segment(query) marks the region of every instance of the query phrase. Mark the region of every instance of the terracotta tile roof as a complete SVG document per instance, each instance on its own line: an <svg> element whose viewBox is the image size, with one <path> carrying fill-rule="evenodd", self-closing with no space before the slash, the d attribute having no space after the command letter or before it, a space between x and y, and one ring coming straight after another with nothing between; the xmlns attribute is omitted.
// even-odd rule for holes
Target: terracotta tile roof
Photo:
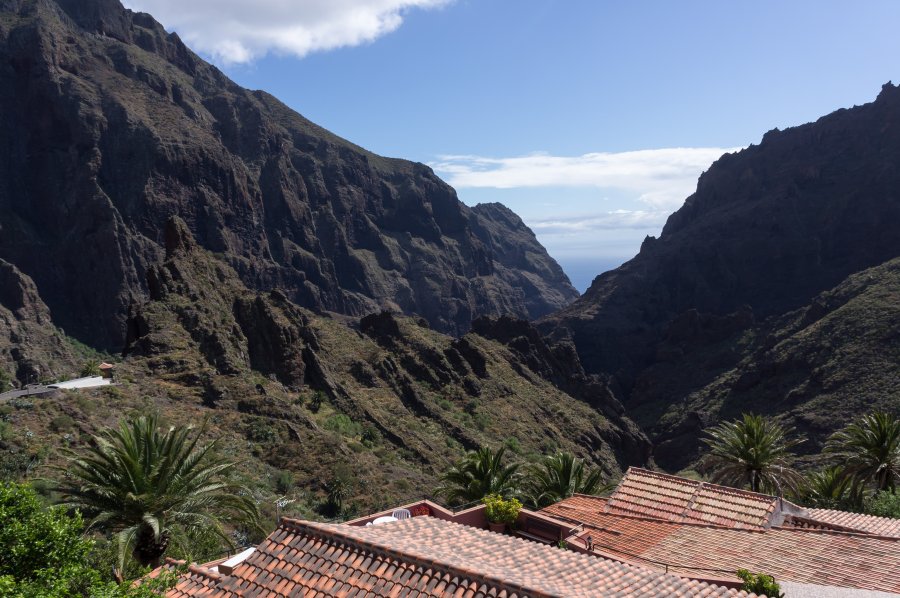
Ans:
<svg viewBox="0 0 900 598"><path fill-rule="evenodd" d="M774 497L632 467L628 471L607 503L606 512L655 518L673 521L692 521L739 528L764 528L771 525L779 500Z"/></svg>
<svg viewBox="0 0 900 598"><path fill-rule="evenodd" d="M229 575L215 577L196 574L193 569L168 596L174 598L201 596L243 597L322 596L433 596L509 598L563 596L591 598L602 596L748 596L743 592L685 579L646 568L589 556L430 517L417 517L380 526L358 527L287 520Z"/></svg>
<svg viewBox="0 0 900 598"><path fill-rule="evenodd" d="M186 573L180 577L176 586L166 594L166 598L232 598L238 595L222 589L220 583L222 579L221 575L205 567L191 565Z"/></svg>
<svg viewBox="0 0 900 598"><path fill-rule="evenodd" d="M741 568L773 575L775 579L802 583L893 592L900 592L900 539L853 533L791 528L749 529L727 528L704 524L667 521L608 513L606 500L576 495L541 511L553 517L587 525L586 530L578 536L584 541L589 534L598 554L631 562L664 568L671 572L703 578L717 573L724 576Z"/></svg>
<svg viewBox="0 0 900 598"><path fill-rule="evenodd" d="M809 518L824 523L853 529L877 535L900 538L900 519L881 517L835 510L823 509L807 509Z"/></svg>

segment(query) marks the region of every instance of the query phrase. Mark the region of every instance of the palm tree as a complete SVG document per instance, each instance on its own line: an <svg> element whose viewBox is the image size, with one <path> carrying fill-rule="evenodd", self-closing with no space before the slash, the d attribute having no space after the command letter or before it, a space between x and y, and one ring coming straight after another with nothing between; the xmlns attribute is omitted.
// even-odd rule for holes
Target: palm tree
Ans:
<svg viewBox="0 0 900 598"><path fill-rule="evenodd" d="M436 494L444 496L449 502L457 504L477 501L491 494L508 497L516 493L518 478L518 464L502 465L506 448L501 448L495 452L488 447L483 447L475 451L470 451L447 471L441 478L442 484L436 490Z"/></svg>
<svg viewBox="0 0 900 598"><path fill-rule="evenodd" d="M585 474L585 465L583 460L568 452L559 452L555 455L544 457L540 463L530 468L526 492L529 501L534 508L541 508L560 501L571 496L576 493L587 494L596 494L600 492L606 487L603 483L603 471L598 468Z"/></svg>
<svg viewBox="0 0 900 598"><path fill-rule="evenodd" d="M803 477L787 464L791 449L803 440L787 438L792 431L785 428L773 419L753 414L743 414L742 418L731 422L724 422L706 431L710 438L702 440L712 449L705 459L713 469L712 481L737 487L749 486L753 492L766 492L782 495L784 489L797 489Z"/></svg>
<svg viewBox="0 0 900 598"><path fill-rule="evenodd" d="M120 549L120 564L127 546L131 547L134 558L144 566L157 566L171 541L193 526L201 526L212 530L229 544L230 540L223 528L222 523L240 521L255 524L258 514L256 506L246 489L229 481L226 476L233 470L233 463L212 460L216 441L198 446L203 429L191 440L191 427L172 427L162 433L156 415L122 422L118 429L111 429L93 439L92 446L83 454L70 453L64 481L59 488L65 505L79 510L88 520L88 528L117 533Z"/></svg>
<svg viewBox="0 0 900 598"><path fill-rule="evenodd" d="M880 411L866 415L831 436L825 446L826 451L835 453L844 458L849 472L862 482L873 482L878 491L893 490L900 475L900 418Z"/></svg>
<svg viewBox="0 0 900 598"><path fill-rule="evenodd" d="M864 498L864 488L843 466L833 466L812 473L807 476L803 491L798 497L803 505L810 507L848 510L857 509L862 506Z"/></svg>

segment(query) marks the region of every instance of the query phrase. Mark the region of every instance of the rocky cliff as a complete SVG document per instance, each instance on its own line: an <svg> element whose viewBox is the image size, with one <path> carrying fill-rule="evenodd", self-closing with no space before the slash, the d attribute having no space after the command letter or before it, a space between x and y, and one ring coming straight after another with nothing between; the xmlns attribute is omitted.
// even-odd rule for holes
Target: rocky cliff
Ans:
<svg viewBox="0 0 900 598"><path fill-rule="evenodd" d="M635 259L596 278L587 292L573 304L539 322L539 328L554 342L572 342L588 373L608 373L628 412L652 436L656 462L675 471L692 463L700 453L702 429L749 411L776 415L809 437L800 451L816 453L829 433L844 425L850 416L873 408L897 410L896 260L900 252L900 88L888 83L873 103L836 112L807 125L767 133L760 144L720 158L700 177L696 191L669 219L659 239L648 236Z"/></svg>
<svg viewBox="0 0 900 598"><path fill-rule="evenodd" d="M249 476L264 483L262 472L290 471L306 492L319 493L336 472L350 472L358 499L371 507L382 499L432 491L438 475L465 449L504 444L523 459L561 449L577 453L614 476L630 464L647 463L651 444L611 396L575 397L542 378L542 370L553 369L540 354L524 365L518 353L503 344L473 331L457 339L432 330L425 321L382 312L358 318L318 315L292 304L281 291L259 292L248 289L228 262L200 247L183 221L172 217L164 227L165 258L148 269L149 300L136 307L128 319L128 341L125 361L120 364L121 394L124 404L132 404L139 396L174 420L213 416L220 434L238 439L233 448L247 466ZM109 411L79 416L85 428L105 424ZM383 494L367 491L374 484L384 488Z"/></svg>
<svg viewBox="0 0 900 598"><path fill-rule="evenodd" d="M32 280L11 264L0 259L0 393L8 386L35 383L46 380L53 380L56 376L76 370L77 362L74 353L62 333L53 326L49 310L40 297Z"/></svg>
<svg viewBox="0 0 900 598"><path fill-rule="evenodd" d="M643 368L655 361L657 345L670 322L688 309L718 317L748 306L757 321L798 308L852 274L900 255L900 161L900 89L887 83L874 103L835 112L807 125L767 133L760 144L720 158L700 177L696 191L669 219L659 239L648 236L635 259L597 278L581 299L542 322L541 330L556 337L571 337L588 371L615 373L629 387Z"/></svg>
<svg viewBox="0 0 900 598"><path fill-rule="evenodd" d="M676 470L686 466L698 457L704 448L699 438L703 429L719 421L736 418L746 411L775 415L807 439L797 450L805 454L819 454L828 435L859 414L874 410L897 411L900 402L900 258L852 275L800 308L755 324L737 315L714 322L682 317L678 334L669 333L659 346L660 360L641 373L630 397L630 413L646 424L655 441L655 454L659 465ZM723 326L722 320L730 320L731 325Z"/></svg>
<svg viewBox="0 0 900 598"><path fill-rule="evenodd" d="M248 287L261 290L279 288L289 301L311 309L357 315L385 309L422 316L437 330L460 334L478 314L505 314L534 318L563 306L577 296L565 276L517 218L499 207L471 210L425 165L377 156L318 127L262 91L245 91L198 57L150 16L125 10L117 0L0 0L0 256L32 279L57 324L70 335L95 346L118 350L124 343L128 307L147 299L144 283L151 266L164 257L164 224L172 214L183 218L199 245L224 257ZM519 254L504 239L525 240Z"/></svg>

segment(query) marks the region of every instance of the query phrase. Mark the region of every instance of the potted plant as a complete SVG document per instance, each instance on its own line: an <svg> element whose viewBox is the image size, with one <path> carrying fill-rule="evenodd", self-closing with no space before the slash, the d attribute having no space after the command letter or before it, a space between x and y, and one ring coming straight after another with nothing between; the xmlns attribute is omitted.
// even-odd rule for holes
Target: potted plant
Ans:
<svg viewBox="0 0 900 598"><path fill-rule="evenodd" d="M485 504L485 515L489 522L489 527L492 532L503 532L507 526L511 526L516 522L522 507L522 503L515 498L505 499L501 496L496 494L492 494L485 497L482 502Z"/></svg>

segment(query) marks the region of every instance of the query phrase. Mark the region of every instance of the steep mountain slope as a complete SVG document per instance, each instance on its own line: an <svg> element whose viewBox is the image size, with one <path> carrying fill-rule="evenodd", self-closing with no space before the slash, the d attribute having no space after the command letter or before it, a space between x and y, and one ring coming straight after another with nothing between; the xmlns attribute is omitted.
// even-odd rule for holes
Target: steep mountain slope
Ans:
<svg viewBox="0 0 900 598"><path fill-rule="evenodd" d="M0 392L15 381L34 383L72 371L77 365L76 357L67 340L52 324L49 310L40 298L34 283L14 266L0 259Z"/></svg>
<svg viewBox="0 0 900 598"><path fill-rule="evenodd" d="M633 415L652 426L657 462L674 470L685 466L697 456L700 448L699 435L704 427L747 411L777 415L809 440L798 449L805 453L818 453L828 434L859 414L875 409L895 412L900 406L900 257L851 276L831 290L817 296L808 305L757 325L722 327L721 322L703 321L694 313L684 317L660 345L660 353L671 356L642 372L630 400Z"/></svg>
<svg viewBox="0 0 900 598"><path fill-rule="evenodd" d="M711 316L723 316L749 305L749 318L759 320L798 308L853 273L900 255L900 161L900 89L887 83L874 103L835 112L808 125L766 133L760 145L721 157L700 178L696 192L669 219L659 239L647 237L636 257L617 269L599 276L579 300L543 321L540 329L556 338L571 336L587 371L615 373L627 390L641 370L656 360L656 348L666 326L681 313L693 309Z"/></svg>
<svg viewBox="0 0 900 598"><path fill-rule="evenodd" d="M123 345L128 306L145 299L143 282L150 266L162 258L163 225L170 215L179 214L202 246L225 257L251 289L280 288L289 300L307 308L359 315L386 308L423 316L436 330L465 333L473 316L502 313L532 318L561 307L578 296L564 275L518 220L489 210L471 211L427 166L377 156L325 131L263 92L242 89L198 57L148 15L124 10L118 0L0 0L0 257L31 277L58 324L70 335L92 345L117 350ZM519 259L498 239L530 236L527 257Z"/></svg>
<svg viewBox="0 0 900 598"><path fill-rule="evenodd" d="M5 413L15 437L0 443L0 464L21 453L54 457L59 446L86 443L85 433L113 423L122 415L158 410L171 422L211 421L212 433L225 439L224 453L237 460L266 505L274 501L276 491L301 499L293 508L310 509L324 494L325 484L339 477L353 486L352 499L369 508L434 490L438 475L467 448L507 445L522 460L562 449L575 452L614 476L630 465L648 462L650 443L611 397L595 397L591 404L558 389L534 371L549 367L538 360L525 367L513 350L472 332L456 339L430 329L425 322L384 312L357 319L339 315L323 316L295 306L279 291L261 293L247 289L227 261L199 247L184 222L172 217L164 230L165 259L148 269L149 300L136 308L129 318L127 356L117 367L121 386L103 390L62 393ZM280 474L294 480L289 489L275 486Z"/></svg>

